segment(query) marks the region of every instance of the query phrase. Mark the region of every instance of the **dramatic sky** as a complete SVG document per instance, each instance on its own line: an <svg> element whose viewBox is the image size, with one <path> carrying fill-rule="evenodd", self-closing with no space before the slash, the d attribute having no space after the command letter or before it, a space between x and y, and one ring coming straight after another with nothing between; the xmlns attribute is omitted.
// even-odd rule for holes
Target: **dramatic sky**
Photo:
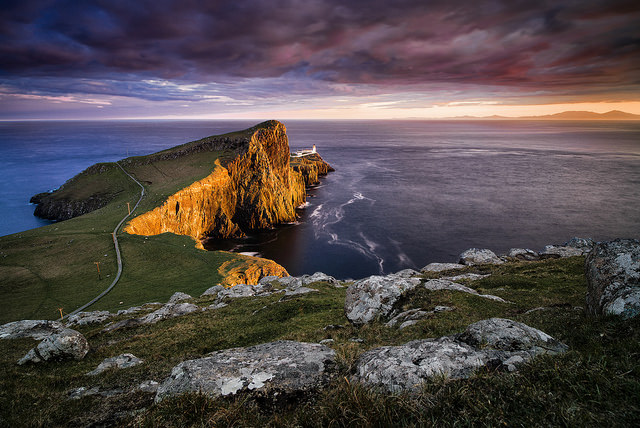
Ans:
<svg viewBox="0 0 640 428"><path fill-rule="evenodd" d="M565 110L607 111L617 109L640 114L640 1L607 0L474 0L228 0L0 0L0 119L172 118L400 118L503 114L508 116L553 113Z"/></svg>

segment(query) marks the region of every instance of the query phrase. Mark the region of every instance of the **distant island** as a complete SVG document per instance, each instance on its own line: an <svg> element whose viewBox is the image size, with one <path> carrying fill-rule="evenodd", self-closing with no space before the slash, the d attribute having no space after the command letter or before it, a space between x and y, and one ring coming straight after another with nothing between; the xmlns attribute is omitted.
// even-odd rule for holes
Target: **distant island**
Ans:
<svg viewBox="0 0 640 428"><path fill-rule="evenodd" d="M460 120L464 119L483 120L640 120L640 115L625 112L617 110L613 110L605 113L599 113L588 111L567 111L550 115L510 117L497 115L487 116L461 116L453 117L452 119Z"/></svg>

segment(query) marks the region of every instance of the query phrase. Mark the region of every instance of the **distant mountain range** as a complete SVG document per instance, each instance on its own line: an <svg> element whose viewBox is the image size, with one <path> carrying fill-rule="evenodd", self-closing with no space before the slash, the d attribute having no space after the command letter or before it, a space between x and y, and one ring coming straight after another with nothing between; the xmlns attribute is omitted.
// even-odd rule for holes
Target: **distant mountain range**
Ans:
<svg viewBox="0 0 640 428"><path fill-rule="evenodd" d="M605 113L598 113L587 111L567 111L550 115L532 116L508 117L496 115L483 117L473 116L469 116L455 117L455 119L471 119L494 120L640 120L640 115L633 114L617 110L613 110Z"/></svg>

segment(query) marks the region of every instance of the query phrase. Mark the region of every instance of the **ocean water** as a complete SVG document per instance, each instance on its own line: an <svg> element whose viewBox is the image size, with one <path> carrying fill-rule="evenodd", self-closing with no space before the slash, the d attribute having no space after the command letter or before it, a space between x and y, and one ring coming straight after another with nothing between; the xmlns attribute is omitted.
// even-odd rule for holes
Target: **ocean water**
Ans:
<svg viewBox="0 0 640 428"><path fill-rule="evenodd" d="M286 121L292 151L317 145L318 151L336 170L310 191L307 207L300 211L300 221L242 239L211 243L209 247L258 254L275 260L295 275L322 271L340 278L354 278L423 266L433 261L455 262L459 253L470 247L489 248L499 253L516 246L538 250L548 243L561 243L576 235L602 240L620 237L640 237L640 122L629 122L327 121ZM127 156L149 153L206 136L242 129L256 123L247 121L161 121L153 122L33 122L0 124L0 166L5 174L0 186L0 235L40 226L44 222L32 216L33 207L27 203L32 194L58 187L65 180L95 162L116 160Z"/></svg>

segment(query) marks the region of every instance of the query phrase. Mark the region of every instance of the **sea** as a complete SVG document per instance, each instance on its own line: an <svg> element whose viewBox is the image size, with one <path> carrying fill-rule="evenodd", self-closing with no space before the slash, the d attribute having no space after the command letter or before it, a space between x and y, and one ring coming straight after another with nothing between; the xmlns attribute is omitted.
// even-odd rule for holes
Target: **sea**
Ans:
<svg viewBox="0 0 640 428"><path fill-rule="evenodd" d="M336 169L311 190L297 221L241 239L209 242L208 249L223 249L270 258L284 266L293 276L321 271L342 279L389 273L408 268L418 269L432 262L455 262L462 251L474 247L505 253L514 246L539 250L548 244L560 244L575 236L604 240L619 238L640 238L640 122L624 121L404 121L285 121L291 150L308 149L315 144L320 155ZM207 136L239 130L255 125L256 121L60 121L0 122L0 235L8 235L50 223L34 216L30 196L54 189L90 165L153 152Z"/></svg>

